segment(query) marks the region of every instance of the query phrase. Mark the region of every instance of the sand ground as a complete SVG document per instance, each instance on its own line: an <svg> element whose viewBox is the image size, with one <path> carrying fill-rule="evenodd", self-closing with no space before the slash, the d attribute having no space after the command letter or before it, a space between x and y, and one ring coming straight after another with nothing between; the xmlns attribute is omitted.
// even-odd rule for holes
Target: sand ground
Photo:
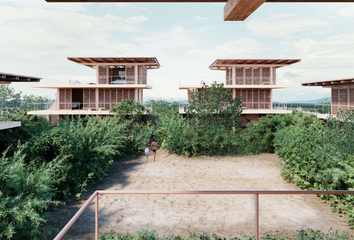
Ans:
<svg viewBox="0 0 354 240"><path fill-rule="evenodd" d="M255 197L251 195L126 195L100 195L99 200L99 211L100 233L106 233L112 230L123 233L128 232L134 232L142 228L151 230L155 228L159 235L174 234L186 235L190 231L213 233L226 237L234 237L242 234L255 235L254 219ZM103 183L91 187L85 195L84 200L97 189L102 190L225 190L302 190L295 185L288 183L282 179L278 164L280 160L275 154L265 154L254 156L237 157L233 156L219 157L207 157L187 158L162 151L158 153L156 162L145 163L145 157L123 159L121 168L112 170ZM348 232L354 236L354 231L348 227L347 220L332 212L330 206L314 195L265 195L260 197L260 233L272 230L279 230L292 234L297 230L303 228L310 228L317 229L327 232L330 228ZM92 203L68 233L70 239L93 239L94 225L94 203ZM53 225L61 229L77 211L85 201L80 201L67 204L51 214L48 224Z"/></svg>

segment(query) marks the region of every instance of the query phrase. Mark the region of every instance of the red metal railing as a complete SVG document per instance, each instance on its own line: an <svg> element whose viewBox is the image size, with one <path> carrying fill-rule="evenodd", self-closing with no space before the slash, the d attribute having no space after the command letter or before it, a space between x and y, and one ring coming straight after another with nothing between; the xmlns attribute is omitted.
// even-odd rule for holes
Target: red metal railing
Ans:
<svg viewBox="0 0 354 240"><path fill-rule="evenodd" d="M185 195L198 195L202 194L211 195L255 195L255 221L256 239L259 240L259 195L288 195L317 194L330 194L334 195L341 194L354 194L354 191L344 190L315 190L311 191L295 190L248 190L250 191L242 190L196 190L177 191L169 190L139 190L131 191L133 190L111 191L101 191L99 190L94 192L88 200L84 204L79 210L65 226L53 240L58 240L62 239L75 222L95 198L95 240L98 240L99 230L99 207L98 196L104 194L135 195L153 194L154 195L164 194Z"/></svg>

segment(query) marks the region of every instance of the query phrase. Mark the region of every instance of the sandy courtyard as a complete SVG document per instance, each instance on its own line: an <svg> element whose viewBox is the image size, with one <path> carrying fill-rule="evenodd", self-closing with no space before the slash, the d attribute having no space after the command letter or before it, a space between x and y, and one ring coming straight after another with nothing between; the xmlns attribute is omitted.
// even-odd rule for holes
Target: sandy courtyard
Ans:
<svg viewBox="0 0 354 240"><path fill-rule="evenodd" d="M133 195L129 196L109 195L101 195L99 199L100 233L106 233L112 230L123 233L128 232L134 232L142 228L151 230L155 228L159 235L172 234L179 234L186 235L190 231L213 233L226 237L234 237L241 234L254 235L255 231L254 222L254 195ZM104 182L91 189L84 195L85 199L97 189L102 190L230 190L301 190L298 187L283 180L280 174L280 169L277 163L280 159L275 155L269 154L241 157L208 157L188 158L171 154L163 151L158 154L157 161L145 164L145 157L130 159L123 159L121 168L112 170ZM325 232L330 228L348 232L354 236L354 231L348 227L347 220L332 212L328 204L324 203L320 198L310 195L301 195L297 196L287 195L280 196L269 195L260 197L260 233L272 230L279 230L291 233L302 228L308 228L319 229ZM73 239L93 239L94 223L94 202L84 213L71 229L68 238ZM77 211L84 201L69 204L52 213L48 223L61 229Z"/></svg>

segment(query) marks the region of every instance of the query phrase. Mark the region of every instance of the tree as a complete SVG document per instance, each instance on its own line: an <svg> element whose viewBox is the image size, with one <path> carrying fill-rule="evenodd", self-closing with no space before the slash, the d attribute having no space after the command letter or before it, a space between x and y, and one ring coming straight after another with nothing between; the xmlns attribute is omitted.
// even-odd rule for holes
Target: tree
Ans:
<svg viewBox="0 0 354 240"><path fill-rule="evenodd" d="M19 107L21 100L21 92L17 93L16 94L14 88L9 87L7 84L0 84L0 106L3 107Z"/></svg>
<svg viewBox="0 0 354 240"><path fill-rule="evenodd" d="M124 121L127 126L127 133L129 137L129 141L127 141L126 146L126 152L130 153L133 156L137 156L141 153L145 146L148 142L152 134L153 130L153 126L145 123L143 116L149 112L147 111L143 105L130 99L126 99L121 101L121 102L110 109L110 113L115 113L115 117L120 121Z"/></svg>
<svg viewBox="0 0 354 240"><path fill-rule="evenodd" d="M218 84L215 82L209 86L204 83L202 87L199 91L193 89L190 93L191 100L185 110L187 115L188 116L195 121L198 126L208 126L213 125L217 127L224 127L227 129L231 129L240 125L240 116L242 112L241 105L241 99L237 97L238 98L233 98L231 89L225 89L223 84Z"/></svg>
<svg viewBox="0 0 354 240"><path fill-rule="evenodd" d="M138 121L141 120L141 116L145 114L147 111L143 105L131 99L124 99L118 104L114 106L110 109L110 113L115 113L117 118L127 120L134 120Z"/></svg>

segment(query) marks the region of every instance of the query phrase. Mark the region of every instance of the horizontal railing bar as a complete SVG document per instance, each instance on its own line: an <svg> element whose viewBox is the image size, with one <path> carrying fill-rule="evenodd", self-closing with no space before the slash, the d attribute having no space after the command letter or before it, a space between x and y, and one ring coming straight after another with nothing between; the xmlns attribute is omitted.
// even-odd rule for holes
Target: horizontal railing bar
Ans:
<svg viewBox="0 0 354 240"><path fill-rule="evenodd" d="M54 240L58 240L62 239L67 232L76 221L86 209L93 200L98 194L98 191L95 191L91 196L79 210L71 219L65 226L58 234L54 239Z"/></svg>
<svg viewBox="0 0 354 240"><path fill-rule="evenodd" d="M289 195L294 194L354 194L354 190L235 190L179 190L98 190L97 192L100 194L216 194L214 195L221 194L270 194L274 195L289 194Z"/></svg>
<svg viewBox="0 0 354 240"><path fill-rule="evenodd" d="M76 221L86 209L97 195L102 194L115 194L128 195L151 194L167 194L184 195L188 194L199 195L220 195L224 194L235 195L252 195L256 194L263 195L281 195L304 194L354 194L354 190L96 190L91 196L65 226L58 234L53 240L58 240L62 239L67 232Z"/></svg>

